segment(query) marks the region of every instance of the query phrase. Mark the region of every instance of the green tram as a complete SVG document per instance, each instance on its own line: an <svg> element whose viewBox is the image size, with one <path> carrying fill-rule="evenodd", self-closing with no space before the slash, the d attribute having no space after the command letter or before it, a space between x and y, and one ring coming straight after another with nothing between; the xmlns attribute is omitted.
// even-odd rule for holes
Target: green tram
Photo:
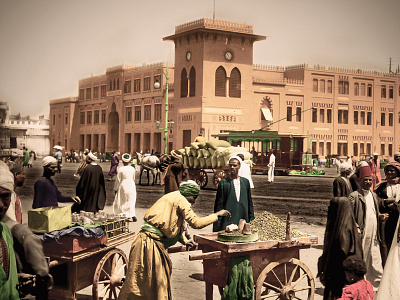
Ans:
<svg viewBox="0 0 400 300"><path fill-rule="evenodd" d="M254 164L252 168L252 173L260 172L264 173L268 171L269 155L269 149L273 149L276 157L275 170L283 172L287 174L292 170L296 170L300 171L304 169L303 156L304 158L303 147L304 140L308 136L297 134L282 134L275 131L270 131L254 130L252 131L236 131L224 132L217 134L213 134L212 136L221 140L226 140L233 146L239 146L247 148L252 155L252 159Z"/></svg>

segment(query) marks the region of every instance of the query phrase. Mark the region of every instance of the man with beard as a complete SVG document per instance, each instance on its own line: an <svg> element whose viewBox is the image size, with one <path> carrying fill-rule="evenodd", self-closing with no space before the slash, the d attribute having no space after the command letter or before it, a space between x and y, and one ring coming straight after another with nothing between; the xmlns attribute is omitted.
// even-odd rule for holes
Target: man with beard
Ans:
<svg viewBox="0 0 400 300"><path fill-rule="evenodd" d="M42 159L43 172L43 176L36 181L34 185L34 198L32 208L34 209L44 207L54 206L58 206L58 202L74 202L79 204L81 202L80 198L76 196L72 197L67 197L62 195L51 178L51 177L55 175L57 167L57 159L51 156L47 156Z"/></svg>
<svg viewBox="0 0 400 300"><path fill-rule="evenodd" d="M217 221L213 225L213 231L216 232L225 229L227 225L234 224L238 225L240 219L244 219L247 223L254 219L254 211L249 180L239 176L239 171L242 161L240 157L234 155L229 160L229 177L223 179L219 182L217 192L214 209L214 213L224 209L228 210L232 215L229 219L225 217L219 217Z"/></svg>
<svg viewBox="0 0 400 300"><path fill-rule="evenodd" d="M96 163L97 157L90 151L86 159L87 165L77 185L76 190L76 194L82 201L73 205L72 210L74 212L79 212L82 210L87 212L91 212L95 213L100 210L104 208L106 200L105 182L102 168Z"/></svg>

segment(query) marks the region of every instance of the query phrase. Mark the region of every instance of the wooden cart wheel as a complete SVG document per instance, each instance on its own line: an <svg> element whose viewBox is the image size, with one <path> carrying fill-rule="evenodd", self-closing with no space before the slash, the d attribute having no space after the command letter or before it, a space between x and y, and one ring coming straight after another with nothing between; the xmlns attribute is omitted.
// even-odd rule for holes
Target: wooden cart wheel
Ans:
<svg viewBox="0 0 400 300"><path fill-rule="evenodd" d="M216 170L214 173L213 178L213 182L214 188L217 188L218 186L219 181L223 179L227 176L224 170Z"/></svg>
<svg viewBox="0 0 400 300"><path fill-rule="evenodd" d="M310 300L314 299L315 287L315 282L312 274L308 267L301 261L295 258L287 258L268 264L260 274L257 280L256 287L256 300L267 299L278 299L289 300L293 299Z"/></svg>
<svg viewBox="0 0 400 300"><path fill-rule="evenodd" d="M205 188L208 182L208 177L207 173L203 170L199 170L198 175L195 180L198 185L199 185L201 189Z"/></svg>
<svg viewBox="0 0 400 300"><path fill-rule="evenodd" d="M117 299L120 290L123 283L125 279L125 275L127 271L127 265L128 261L125 253L120 249L116 248L109 251L99 262L96 268L94 276L92 291L93 299L97 300L101 298L104 299Z"/></svg>

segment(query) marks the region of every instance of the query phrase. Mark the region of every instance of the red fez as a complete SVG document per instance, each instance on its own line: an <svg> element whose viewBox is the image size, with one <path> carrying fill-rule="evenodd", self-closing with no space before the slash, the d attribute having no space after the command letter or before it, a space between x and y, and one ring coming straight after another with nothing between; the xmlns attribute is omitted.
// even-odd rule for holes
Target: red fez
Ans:
<svg viewBox="0 0 400 300"><path fill-rule="evenodd" d="M271 152L274 150L272 148L268 150Z"/></svg>
<svg viewBox="0 0 400 300"><path fill-rule="evenodd" d="M365 177L372 176L372 172L370 167L368 166L364 166L359 169L359 178L363 178Z"/></svg>

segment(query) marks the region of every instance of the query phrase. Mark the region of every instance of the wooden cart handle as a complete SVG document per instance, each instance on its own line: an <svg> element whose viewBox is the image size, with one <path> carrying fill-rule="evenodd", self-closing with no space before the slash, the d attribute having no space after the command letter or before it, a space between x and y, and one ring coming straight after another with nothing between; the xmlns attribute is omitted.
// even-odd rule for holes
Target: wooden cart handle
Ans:
<svg viewBox="0 0 400 300"><path fill-rule="evenodd" d="M189 249L188 248L187 246L183 245L169 247L167 250L168 253L176 253L181 252L192 251L199 250L198 248L198 244L195 245L195 246Z"/></svg>
<svg viewBox="0 0 400 300"><path fill-rule="evenodd" d="M214 252L210 252L199 254L189 255L189 259L190 261L195 260L212 259L217 259L221 257L222 253L221 251L212 251Z"/></svg>

